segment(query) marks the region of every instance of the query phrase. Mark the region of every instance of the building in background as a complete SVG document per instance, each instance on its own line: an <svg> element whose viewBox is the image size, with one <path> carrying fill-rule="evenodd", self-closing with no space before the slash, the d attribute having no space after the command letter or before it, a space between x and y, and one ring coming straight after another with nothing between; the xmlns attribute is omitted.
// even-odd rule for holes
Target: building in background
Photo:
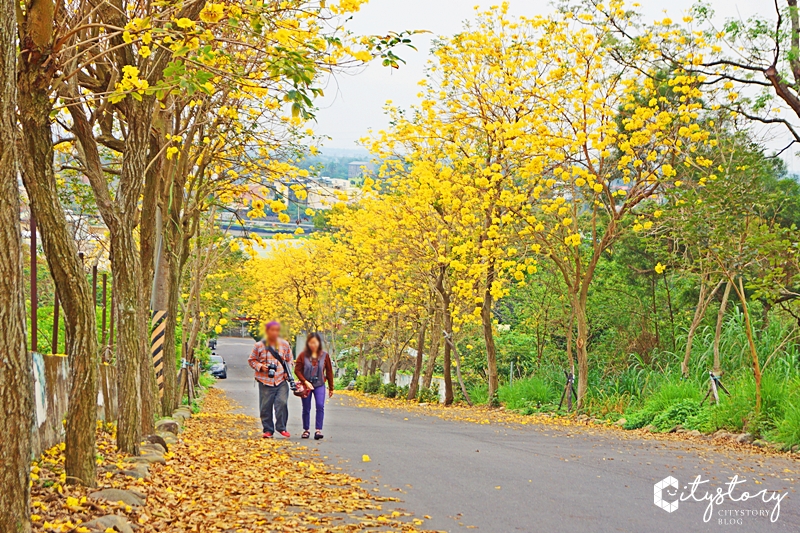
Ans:
<svg viewBox="0 0 800 533"><path fill-rule="evenodd" d="M361 161L353 161L348 164L348 178L351 180L358 180L364 177L365 174L374 173L375 169L375 164L371 162Z"/></svg>
<svg viewBox="0 0 800 533"><path fill-rule="evenodd" d="M360 197L361 190L354 186L348 179L321 177L306 184L307 192L306 206L314 210L322 210L329 209L334 205L342 202L351 203L357 201Z"/></svg>

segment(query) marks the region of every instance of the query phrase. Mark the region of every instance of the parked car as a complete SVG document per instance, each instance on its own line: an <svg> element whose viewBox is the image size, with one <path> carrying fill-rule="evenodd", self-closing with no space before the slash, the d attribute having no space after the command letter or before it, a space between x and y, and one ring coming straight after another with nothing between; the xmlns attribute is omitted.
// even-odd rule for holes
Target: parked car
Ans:
<svg viewBox="0 0 800 533"><path fill-rule="evenodd" d="M209 370L212 375L220 379L227 379L227 365L222 357L214 354L210 355L210 368Z"/></svg>

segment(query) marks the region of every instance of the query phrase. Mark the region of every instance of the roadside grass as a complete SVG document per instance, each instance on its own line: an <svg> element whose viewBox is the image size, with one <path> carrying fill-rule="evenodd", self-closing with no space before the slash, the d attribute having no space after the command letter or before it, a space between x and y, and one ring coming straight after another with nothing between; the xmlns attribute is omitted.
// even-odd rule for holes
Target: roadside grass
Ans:
<svg viewBox="0 0 800 533"><path fill-rule="evenodd" d="M528 408L536 409L540 408L544 405L552 404L556 398L556 393L553 384L552 384L537 376L533 376L526 379L516 380L512 384L501 386L498 391L498 397L501 403L509 409L520 410Z"/></svg>
<svg viewBox="0 0 800 533"><path fill-rule="evenodd" d="M696 431L707 434L721 430L738 433L747 432L758 438L776 443L785 450L800 446L800 351L795 343L787 341L794 335L794 325L775 321L762 331L756 342L762 368L762 405L759 415L755 411L755 386L742 315L735 309L724 324L720 341L723 368L727 370L721 379L730 396L719 390L719 405L705 397L710 387L709 371L713 366L713 330L709 327L701 329L694 338L689 377L682 376L680 370L683 350L679 344L674 352L663 351L644 357L632 353L623 368L595 365L589 376L589 387L582 409L574 414L611 424L619 421L624 430L646 429L656 434L679 430ZM553 365L542 365L526 378L499 386L498 397L504 409L523 415L570 416L565 405L558 407L566 382L563 369ZM390 398L405 398L408 390L380 384L380 375L358 377L356 389L369 394L381 394ZM477 410L484 409L489 399L486 382L468 383L468 393ZM437 401L428 391L419 391L425 403ZM456 401L464 401L460 391L454 382Z"/></svg>

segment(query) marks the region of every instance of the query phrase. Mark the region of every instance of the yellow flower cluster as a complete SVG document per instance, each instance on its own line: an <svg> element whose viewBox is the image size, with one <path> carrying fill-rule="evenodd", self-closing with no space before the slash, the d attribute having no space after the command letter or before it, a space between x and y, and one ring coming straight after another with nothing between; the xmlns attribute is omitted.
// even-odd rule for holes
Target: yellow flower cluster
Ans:
<svg viewBox="0 0 800 533"><path fill-rule="evenodd" d="M149 81L139 78L139 69L132 65L127 65L122 68L123 78L116 84L114 93L108 99L113 103L117 103L123 100L126 94L132 92L141 95L149 88Z"/></svg>

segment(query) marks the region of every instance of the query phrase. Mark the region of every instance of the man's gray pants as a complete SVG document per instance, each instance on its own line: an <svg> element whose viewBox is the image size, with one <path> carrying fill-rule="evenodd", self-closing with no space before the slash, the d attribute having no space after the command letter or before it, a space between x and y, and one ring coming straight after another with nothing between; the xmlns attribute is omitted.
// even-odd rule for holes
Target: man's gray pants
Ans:
<svg viewBox="0 0 800 533"><path fill-rule="evenodd" d="M287 382L283 381L278 386L268 386L258 381L260 410L260 416L262 423L263 432L270 433L286 431L288 416L288 399L289 387ZM274 409L275 420L273 425L273 411Z"/></svg>

